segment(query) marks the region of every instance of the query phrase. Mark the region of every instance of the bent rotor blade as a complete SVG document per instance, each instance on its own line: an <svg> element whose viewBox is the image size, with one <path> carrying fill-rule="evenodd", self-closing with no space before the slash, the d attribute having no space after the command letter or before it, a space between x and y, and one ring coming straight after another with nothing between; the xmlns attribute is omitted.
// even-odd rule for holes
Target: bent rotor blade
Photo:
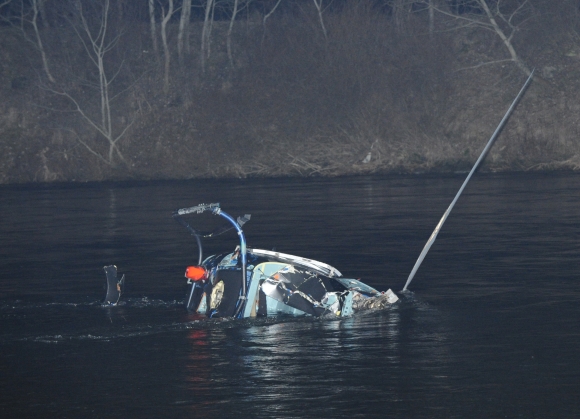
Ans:
<svg viewBox="0 0 580 419"><path fill-rule="evenodd" d="M224 233L233 229L234 227L230 224L226 224L211 232L206 233L204 232L198 232L198 234L205 238L209 237L213 237ZM243 216L239 216L236 221L241 228L246 222L250 220L251 216L250 214L246 214Z"/></svg>
<svg viewBox="0 0 580 419"><path fill-rule="evenodd" d="M475 171L479 165L484 159L493 145L502 129L532 80L535 69L530 74L527 80L514 100L482 152L453 200L436 227L423 249L410 274L403 289L405 291L415 275L418 269L432 245L436 239L438 234L458 199Z"/></svg>
<svg viewBox="0 0 580 419"><path fill-rule="evenodd" d="M193 235L201 237L206 238L217 236L222 234L235 228L229 223L219 227L214 230L210 232L197 230L191 227L187 222L177 215L173 214L173 218L183 226ZM246 222L248 222L251 218L251 214L246 214L237 218L237 222L241 228Z"/></svg>

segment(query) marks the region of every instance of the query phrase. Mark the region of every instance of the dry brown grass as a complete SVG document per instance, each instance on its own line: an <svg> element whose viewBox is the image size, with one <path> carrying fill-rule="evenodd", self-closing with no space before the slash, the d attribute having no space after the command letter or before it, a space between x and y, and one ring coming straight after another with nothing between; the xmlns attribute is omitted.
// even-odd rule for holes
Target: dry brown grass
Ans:
<svg viewBox="0 0 580 419"><path fill-rule="evenodd" d="M404 32L395 30L390 16L355 1L324 16L329 39L324 39L312 5L272 17L265 30L257 20L240 21L236 27L235 68L230 68L225 54L224 29L217 22L209 73L201 76L194 56L181 68L173 67L171 91L166 96L162 91L161 74L150 56L139 51L149 50L147 28L134 27L113 59L126 59L127 73L123 73L122 86L131 88L115 103L119 123L136 118L120 146L127 163L109 168L83 148L78 138L100 151L99 136L77 117L63 111L67 106L38 87L38 56L11 33L10 42L0 46L0 93L5 100L0 105L0 144L5 151L0 158L0 183L31 181L275 176L330 176L352 174L399 172L408 173L469 170L524 80L513 64L477 66L478 62L500 60L505 52L492 35L469 28L427 36L425 15L412 15L405 22ZM560 27L544 22L528 26L516 43L521 56L533 67L537 56L540 78L531 87L484 164L483 170L580 170L579 120L580 50L577 22L564 18ZM55 49L50 58L61 74L69 74L67 87L86 95L88 110L93 103L82 85L75 82L74 68L84 65L78 46L65 32L49 40L69 45L74 54ZM440 19L438 27L448 30L454 22ZM13 58L21 49L29 52L27 60ZM578 56L568 54L577 48Z"/></svg>

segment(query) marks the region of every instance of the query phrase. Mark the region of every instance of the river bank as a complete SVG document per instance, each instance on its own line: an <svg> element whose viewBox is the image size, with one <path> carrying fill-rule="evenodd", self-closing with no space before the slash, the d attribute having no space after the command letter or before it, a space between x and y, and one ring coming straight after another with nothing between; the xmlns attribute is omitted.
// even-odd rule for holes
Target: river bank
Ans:
<svg viewBox="0 0 580 419"><path fill-rule="evenodd" d="M536 68L535 79L484 163L482 171L580 170L579 116L580 112L580 43L575 35L580 19L563 5L551 14L542 13L542 0L536 0L532 9L521 9L511 22L515 27L510 46L517 54L514 59L500 36L482 25L489 24L481 13L453 15L438 11L432 31L428 12L419 8L399 18L353 2L326 14L321 27L315 8L275 14L266 22L263 15L249 14L232 25L227 21L214 22L210 41L211 53L197 45L206 27L200 22L191 22L190 50L178 49L180 29L177 21L167 25L167 51L155 46L148 25L140 18L126 14L109 28L112 48L102 52L102 67L96 67L89 34L48 19L36 38L31 28L0 27L0 149L0 183L252 177L307 176L335 176L380 173L410 173L451 172L469 170L525 80L524 68ZM480 25L460 26L461 20L467 17ZM43 40L44 60L34 39ZM502 10L499 15L510 17L511 10ZM99 29L96 21L89 28Z"/></svg>

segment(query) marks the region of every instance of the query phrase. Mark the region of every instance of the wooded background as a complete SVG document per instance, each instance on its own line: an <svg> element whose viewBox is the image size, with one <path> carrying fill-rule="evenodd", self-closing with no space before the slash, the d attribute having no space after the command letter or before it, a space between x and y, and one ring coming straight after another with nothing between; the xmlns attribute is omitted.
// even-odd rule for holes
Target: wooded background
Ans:
<svg viewBox="0 0 580 419"><path fill-rule="evenodd" d="M576 0L263 0L0 0L0 183L124 179L272 176L326 176L367 173L408 173L469 170L531 70L536 67L535 80L484 165L483 170L576 170L580 168L579 120L580 116L580 2Z"/></svg>

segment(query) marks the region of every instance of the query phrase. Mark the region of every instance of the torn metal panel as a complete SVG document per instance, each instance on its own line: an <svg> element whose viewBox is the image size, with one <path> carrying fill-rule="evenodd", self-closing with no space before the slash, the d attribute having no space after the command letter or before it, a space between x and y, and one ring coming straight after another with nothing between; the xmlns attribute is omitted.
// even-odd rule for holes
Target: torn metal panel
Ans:
<svg viewBox="0 0 580 419"><path fill-rule="evenodd" d="M265 261L255 258L247 268L248 292L246 304L242 314L242 318L261 316L289 315L334 316L349 316L360 310L383 308L397 301L396 295L391 290L384 294L356 279L342 278L332 278L287 263ZM209 266L210 277L205 285L193 285L198 291L192 290L194 304L190 304L188 309L213 317L223 317L233 312L240 292L241 270L236 269L238 257L235 251L229 254L222 255L219 261L215 258L210 259L213 265L213 272Z"/></svg>
<svg viewBox="0 0 580 419"><path fill-rule="evenodd" d="M314 271L330 277L340 277L343 275L335 268L322 262L310 259L288 254L260 249L248 249L248 253L257 256L265 258L268 260L275 261L286 262L296 266L300 266Z"/></svg>
<svg viewBox="0 0 580 419"><path fill-rule="evenodd" d="M110 265L103 268L105 272L106 276L107 284L106 283L107 290L105 299L103 304L108 305L116 305L118 302L124 289L125 275L124 275L119 279L117 276L117 267L114 265Z"/></svg>

